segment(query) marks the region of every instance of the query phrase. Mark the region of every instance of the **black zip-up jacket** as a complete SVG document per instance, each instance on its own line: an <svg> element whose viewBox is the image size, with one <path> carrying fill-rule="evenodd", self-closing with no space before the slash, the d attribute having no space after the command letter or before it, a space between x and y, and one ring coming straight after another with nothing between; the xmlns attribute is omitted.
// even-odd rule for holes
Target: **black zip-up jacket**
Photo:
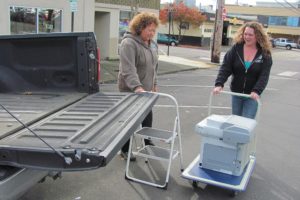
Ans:
<svg viewBox="0 0 300 200"><path fill-rule="evenodd" d="M259 96L263 92L268 82L271 68L272 64L272 59L271 55L264 55L261 48L259 48L248 70L246 70L244 63L243 46L245 45L243 44L235 44L226 54L224 58L218 74L217 78L215 82L215 86L220 86L224 87L224 85L230 75L232 75L232 79L230 87L232 92L249 94L252 92L256 92Z"/></svg>

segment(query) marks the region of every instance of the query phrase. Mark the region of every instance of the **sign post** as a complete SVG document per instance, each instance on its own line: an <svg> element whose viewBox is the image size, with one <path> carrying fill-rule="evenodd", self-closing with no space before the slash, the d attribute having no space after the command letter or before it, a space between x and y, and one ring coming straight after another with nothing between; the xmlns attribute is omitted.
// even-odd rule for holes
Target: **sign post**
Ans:
<svg viewBox="0 0 300 200"><path fill-rule="evenodd" d="M168 8L168 21L169 25L168 38L168 42L167 46L168 44L167 53L168 57L169 55L169 50L171 37L170 32L171 24L173 21L173 14L175 11L174 7L172 6L174 5L169 3Z"/></svg>
<svg viewBox="0 0 300 200"><path fill-rule="evenodd" d="M71 17L71 32L74 32L74 13L78 11L78 4L77 0L70 0Z"/></svg>

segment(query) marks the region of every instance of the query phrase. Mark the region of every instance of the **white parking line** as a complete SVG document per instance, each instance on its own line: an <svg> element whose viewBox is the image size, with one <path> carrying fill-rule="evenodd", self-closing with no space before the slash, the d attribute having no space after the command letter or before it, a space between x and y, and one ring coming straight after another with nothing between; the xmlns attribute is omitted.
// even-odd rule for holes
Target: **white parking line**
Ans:
<svg viewBox="0 0 300 200"><path fill-rule="evenodd" d="M283 72L276 75L283 76L291 77L297 74L299 72L290 71L287 71Z"/></svg>
<svg viewBox="0 0 300 200"><path fill-rule="evenodd" d="M160 87L183 87L198 88L212 88L215 86L211 85L206 86L200 85L157 85ZM270 87L266 88L266 90L275 91L279 90L275 88L268 88ZM226 86L225 85L225 90L229 90L230 89Z"/></svg>
<svg viewBox="0 0 300 200"><path fill-rule="evenodd" d="M168 54L164 51L160 49L158 49L163 55L167 55Z"/></svg>
<svg viewBox="0 0 300 200"><path fill-rule="evenodd" d="M196 85L158 85L161 87L184 87L199 88L212 88L213 86L212 85L208 86Z"/></svg>
<svg viewBox="0 0 300 200"><path fill-rule="evenodd" d="M180 108L208 108L208 106L206 105L204 105L200 106L202 105L196 106L197 105L191 106L187 106L181 105L183 106L177 106ZM211 106L211 108L216 109L231 109L231 107L225 106ZM156 105L153 107L165 108L176 107L173 105Z"/></svg>

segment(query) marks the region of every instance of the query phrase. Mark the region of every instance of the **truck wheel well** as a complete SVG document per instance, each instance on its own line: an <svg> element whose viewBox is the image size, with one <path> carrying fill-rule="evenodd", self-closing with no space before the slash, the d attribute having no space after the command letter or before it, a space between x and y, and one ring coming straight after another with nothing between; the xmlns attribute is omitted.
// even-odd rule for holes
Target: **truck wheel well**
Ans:
<svg viewBox="0 0 300 200"><path fill-rule="evenodd" d="M290 50L291 49L291 45L286 45L286 49Z"/></svg>

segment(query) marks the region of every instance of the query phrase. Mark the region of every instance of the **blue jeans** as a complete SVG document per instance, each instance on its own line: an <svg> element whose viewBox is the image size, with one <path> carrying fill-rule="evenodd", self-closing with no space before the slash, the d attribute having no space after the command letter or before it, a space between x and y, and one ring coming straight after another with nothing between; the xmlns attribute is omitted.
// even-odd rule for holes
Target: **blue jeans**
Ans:
<svg viewBox="0 0 300 200"><path fill-rule="evenodd" d="M232 96L232 114L249 118L254 119L256 115L258 104L256 100L249 98L237 96Z"/></svg>

